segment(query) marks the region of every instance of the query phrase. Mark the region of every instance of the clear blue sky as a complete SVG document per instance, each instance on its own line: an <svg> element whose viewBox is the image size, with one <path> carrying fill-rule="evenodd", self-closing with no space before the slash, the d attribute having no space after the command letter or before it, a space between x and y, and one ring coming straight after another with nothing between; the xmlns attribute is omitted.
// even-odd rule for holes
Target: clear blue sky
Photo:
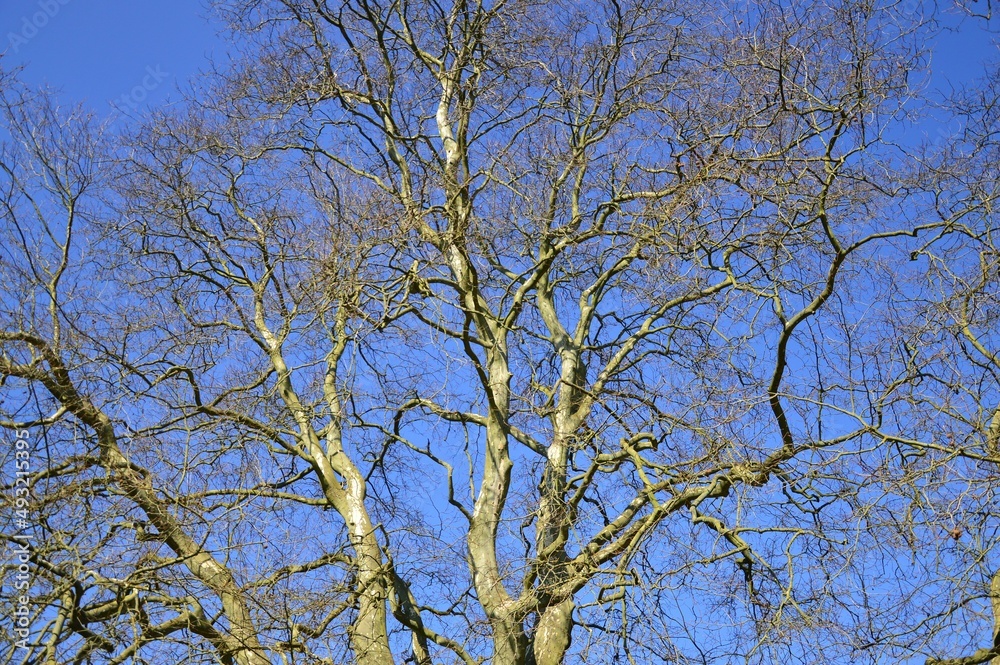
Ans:
<svg viewBox="0 0 1000 665"><path fill-rule="evenodd" d="M966 83L982 74L985 63L997 60L999 54L995 42L1000 37L1000 20L994 18L988 23L982 19L967 18L959 22L949 21L954 30L945 32L938 37L933 45L935 54L932 59L932 69L934 73L933 85L940 86L950 81L954 83Z"/></svg>
<svg viewBox="0 0 1000 665"><path fill-rule="evenodd" d="M23 79L32 84L47 83L60 91L65 102L83 101L100 114L111 113L110 101L129 107L120 98L127 94L134 103L157 104L176 97L176 89L207 65L211 56L224 60L225 44L215 36L220 26L206 19L210 14L203 0L0 0L0 51L6 51L2 67L9 69L16 65L25 65Z"/></svg>

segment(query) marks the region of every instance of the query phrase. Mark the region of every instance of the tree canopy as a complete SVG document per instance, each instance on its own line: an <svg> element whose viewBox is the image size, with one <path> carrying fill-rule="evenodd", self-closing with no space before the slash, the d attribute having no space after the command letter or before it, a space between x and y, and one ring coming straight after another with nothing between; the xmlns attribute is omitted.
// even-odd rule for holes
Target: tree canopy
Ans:
<svg viewBox="0 0 1000 665"><path fill-rule="evenodd" d="M1000 238L994 225L1000 158L1000 78L994 70L943 97L928 86L931 37L944 26L939 7L863 0L715 5L684 0L392 0L235 0L215 3L231 29L235 61L197 83L186 102L113 127L3 73L0 82L0 377L6 558L3 562L3 663L445 664L552 665L563 663L988 663L1000 658Z"/></svg>

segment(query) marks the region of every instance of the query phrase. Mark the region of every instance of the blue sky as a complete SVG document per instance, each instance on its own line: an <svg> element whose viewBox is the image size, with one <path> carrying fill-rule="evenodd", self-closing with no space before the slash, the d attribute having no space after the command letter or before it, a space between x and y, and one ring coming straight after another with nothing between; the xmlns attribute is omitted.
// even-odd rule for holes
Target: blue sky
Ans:
<svg viewBox="0 0 1000 665"><path fill-rule="evenodd" d="M24 65L23 79L34 85L46 83L59 90L64 102L83 101L101 115L112 112L111 102L126 109L144 104L158 104L178 97L176 89L209 64L211 57L224 60L225 44L216 36L221 25L209 21L205 0L0 0L0 50L4 51L3 68Z"/></svg>
<svg viewBox="0 0 1000 665"><path fill-rule="evenodd" d="M953 25L953 30L942 33L933 45L935 54L932 59L933 85L941 86L951 82L956 84L970 81L983 73L986 62L997 60L998 52L995 42L999 37L1000 20L995 18L988 24L980 19L966 19L962 21L948 21Z"/></svg>

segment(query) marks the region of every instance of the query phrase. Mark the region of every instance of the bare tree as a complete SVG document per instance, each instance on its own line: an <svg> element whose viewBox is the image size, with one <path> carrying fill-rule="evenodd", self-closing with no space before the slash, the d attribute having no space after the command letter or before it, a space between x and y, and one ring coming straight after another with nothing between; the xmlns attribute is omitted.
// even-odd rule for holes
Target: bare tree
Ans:
<svg viewBox="0 0 1000 665"><path fill-rule="evenodd" d="M900 140L902 129L930 107L913 81L924 71L930 25L911 6L767 4L721 10L683 2L273 2L218 3L246 45L246 58L176 112L160 114L110 148L98 129L12 84L3 104L12 139L3 157L4 281L2 341L3 426L38 433L33 472L32 639L7 662L437 663L551 665L567 662L896 662L915 656L939 663L981 663L997 656L991 603L997 602L994 510L998 384L994 334L995 97L987 84L947 105L968 130L944 147Z"/></svg>

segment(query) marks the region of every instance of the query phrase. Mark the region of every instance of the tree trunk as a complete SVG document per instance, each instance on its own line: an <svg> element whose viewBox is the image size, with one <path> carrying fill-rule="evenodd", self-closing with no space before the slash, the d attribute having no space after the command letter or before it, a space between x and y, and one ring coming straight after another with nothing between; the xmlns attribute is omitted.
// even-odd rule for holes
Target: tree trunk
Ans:
<svg viewBox="0 0 1000 665"><path fill-rule="evenodd" d="M546 608L542 613L535 631L532 646L535 665L561 665L572 640L572 613L574 605L573 599L567 599L559 603Z"/></svg>

